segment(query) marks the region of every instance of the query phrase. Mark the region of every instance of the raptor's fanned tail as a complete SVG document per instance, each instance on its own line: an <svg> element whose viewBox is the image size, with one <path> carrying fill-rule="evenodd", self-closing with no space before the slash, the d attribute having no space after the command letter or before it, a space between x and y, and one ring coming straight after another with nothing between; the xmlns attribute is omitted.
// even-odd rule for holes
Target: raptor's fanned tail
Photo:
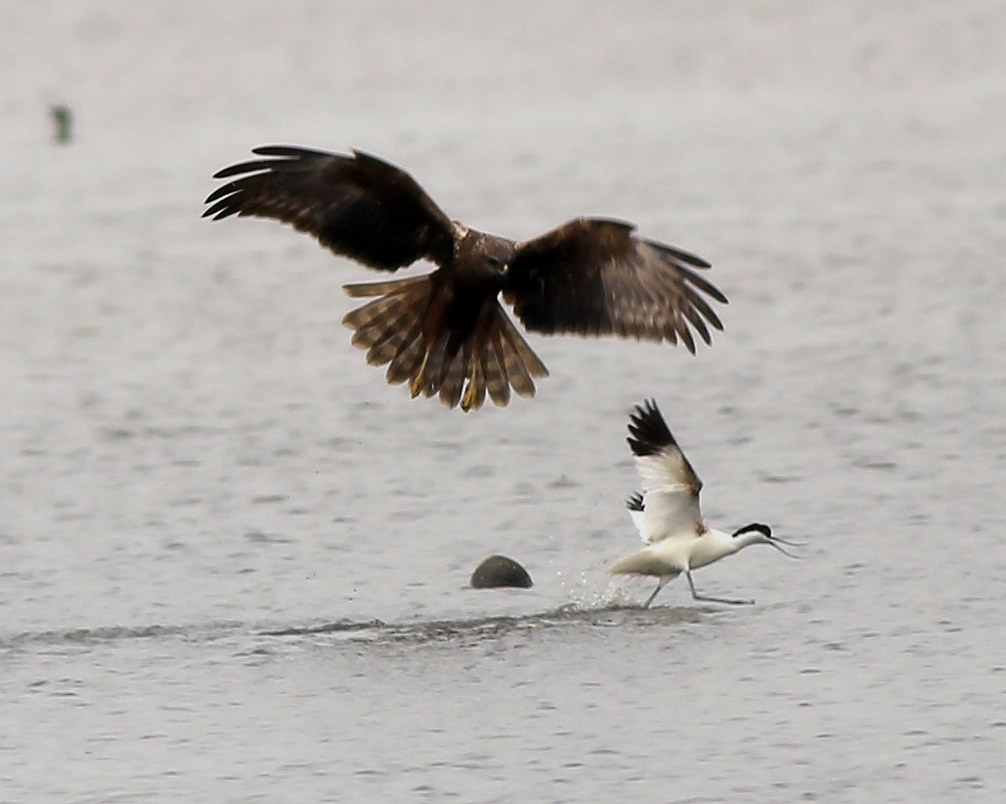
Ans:
<svg viewBox="0 0 1006 804"><path fill-rule="evenodd" d="M398 384L408 381L412 395L437 396L449 407L461 406L464 411L480 409L487 395L497 406L507 406L512 391L523 397L534 397L535 391L534 378L548 376L548 371L495 298L485 299L472 327L464 331L449 328L445 305L436 303L437 285L427 276L404 279L347 285L343 288L351 297L377 297L343 317L343 323L354 331L353 344L367 350L366 361L372 365L388 365L386 376L389 383Z"/></svg>

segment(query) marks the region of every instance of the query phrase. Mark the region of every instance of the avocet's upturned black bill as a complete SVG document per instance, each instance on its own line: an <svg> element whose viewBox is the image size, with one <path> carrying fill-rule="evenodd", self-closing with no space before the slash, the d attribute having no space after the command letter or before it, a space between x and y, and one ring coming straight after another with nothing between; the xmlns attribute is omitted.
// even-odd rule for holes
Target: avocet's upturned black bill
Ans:
<svg viewBox="0 0 1006 804"><path fill-rule="evenodd" d="M723 327L711 304L728 302L723 293L702 275L710 263L686 250L638 236L632 224L612 219L578 217L537 237L519 242L471 229L448 217L408 173L378 158L358 151L345 155L292 146L273 145L252 149L261 158L224 168L214 177L228 180L209 195L204 216L220 219L234 215L273 218L311 235L332 252L389 273L424 259L438 266L432 273L418 277L343 286L349 296L374 298L345 316L342 322L354 330L352 343L367 350L367 363L388 366L385 379L394 385L408 381L412 395L438 396L447 406L471 410L481 407L487 395L498 407L507 405L512 394L535 396L535 380L549 373L500 304L501 295L527 330L546 334L607 335L683 344L693 354L698 340L711 344L711 330Z"/></svg>
<svg viewBox="0 0 1006 804"><path fill-rule="evenodd" d="M644 604L647 608L665 584L683 573L687 577L693 600L734 604L753 604L754 600L742 600L703 596L696 592L691 572L753 544L769 544L792 559L798 557L786 551L782 545L801 546L773 535L769 526L761 523L751 523L731 533L708 528L702 517L699 500L702 483L678 445L654 401L648 400L636 407L630 418L628 443L634 453L644 492L632 494L625 503L646 547L617 561L610 569L609 573L653 576L659 578L657 587Z"/></svg>

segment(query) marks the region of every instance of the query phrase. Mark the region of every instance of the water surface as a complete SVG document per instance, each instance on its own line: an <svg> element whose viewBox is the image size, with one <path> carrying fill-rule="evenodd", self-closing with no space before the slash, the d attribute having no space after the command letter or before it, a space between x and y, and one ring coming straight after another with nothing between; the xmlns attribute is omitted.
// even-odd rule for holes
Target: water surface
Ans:
<svg viewBox="0 0 1006 804"><path fill-rule="evenodd" d="M98 2L0 10L0 46L12 73L1 92L0 228L3 494L0 498L0 800L8 801L591 801L998 800L1006 792L1002 580L1006 571L1001 502L1006 426L1004 223L1006 16L995 2L807 6L782 2L589 4L401 5ZM211 173L266 141L371 150L408 167L449 213L479 228L527 238L578 213L612 214L713 261L713 279L730 296L725 332L696 358L665 346L530 336L552 373L534 399L466 416L386 386L338 322L352 306L340 284L375 277L273 222L199 220ZM703 480L706 517L724 529L766 520L783 536L808 541L801 563L756 548L695 574L701 591L756 598L755 607L696 606L677 582L642 611L651 582L609 584L605 567L637 544L621 502L638 484L623 436L630 406L655 396ZM466 586L472 568L495 551L517 558L537 582L533 590L475 591ZM45 114L57 100L76 110L75 142L56 146Z"/></svg>

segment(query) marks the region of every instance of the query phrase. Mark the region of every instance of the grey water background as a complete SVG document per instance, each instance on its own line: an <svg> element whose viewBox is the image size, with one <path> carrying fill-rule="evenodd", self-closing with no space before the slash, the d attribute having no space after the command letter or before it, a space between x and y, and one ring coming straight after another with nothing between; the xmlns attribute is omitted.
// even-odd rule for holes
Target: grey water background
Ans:
<svg viewBox="0 0 1006 804"><path fill-rule="evenodd" d="M46 2L0 5L0 188L0 461L0 801L999 801L1006 791L1003 484L1006 429L1006 196L1006 10L1000 2L486 3ZM274 222L199 220L212 172L270 141L369 150L407 167L448 212L473 226L523 239L581 213L618 216L713 261L712 279L730 296L723 332L694 359L681 349L608 340L529 337L552 372L535 399L466 416L386 385L338 323L352 305L340 284L377 277ZM632 404L655 396L704 481L707 519L723 529L766 520L783 536L809 542L799 563L757 548L696 573L699 590L757 598L756 607L696 605L677 581L642 611L651 583L608 582L605 567L638 544L621 502L638 482L623 437ZM471 591L467 575L493 551L521 560L537 583L531 591ZM75 141L55 146L46 108L62 101L76 112Z"/></svg>

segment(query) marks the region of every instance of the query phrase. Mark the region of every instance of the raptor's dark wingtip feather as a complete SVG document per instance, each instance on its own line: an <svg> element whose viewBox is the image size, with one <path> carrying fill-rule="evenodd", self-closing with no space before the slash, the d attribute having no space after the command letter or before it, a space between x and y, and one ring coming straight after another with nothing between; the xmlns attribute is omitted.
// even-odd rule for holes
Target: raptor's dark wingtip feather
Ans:
<svg viewBox="0 0 1006 804"><path fill-rule="evenodd" d="M258 155L267 156L274 156L292 158L319 157L325 157L333 155L331 152L299 146L283 145L266 145L252 148L251 152Z"/></svg>

